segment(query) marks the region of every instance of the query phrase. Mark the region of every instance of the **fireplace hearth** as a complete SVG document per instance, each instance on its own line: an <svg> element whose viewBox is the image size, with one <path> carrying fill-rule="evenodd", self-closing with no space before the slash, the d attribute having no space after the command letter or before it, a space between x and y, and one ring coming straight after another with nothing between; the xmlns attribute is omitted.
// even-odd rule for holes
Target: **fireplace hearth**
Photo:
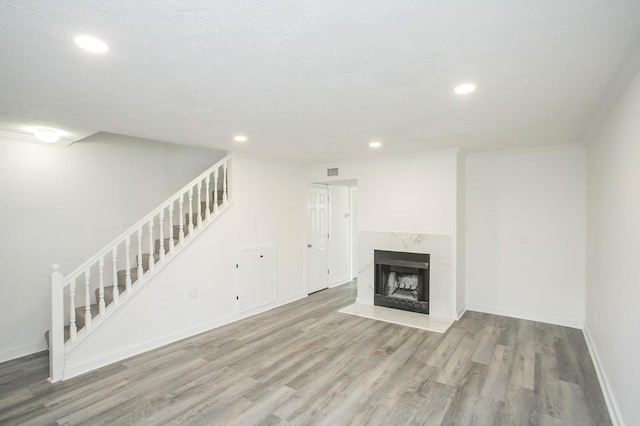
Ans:
<svg viewBox="0 0 640 426"><path fill-rule="evenodd" d="M375 250L374 254L375 268L375 286L374 305L427 314L429 313L429 271L430 255L428 254Z"/></svg>

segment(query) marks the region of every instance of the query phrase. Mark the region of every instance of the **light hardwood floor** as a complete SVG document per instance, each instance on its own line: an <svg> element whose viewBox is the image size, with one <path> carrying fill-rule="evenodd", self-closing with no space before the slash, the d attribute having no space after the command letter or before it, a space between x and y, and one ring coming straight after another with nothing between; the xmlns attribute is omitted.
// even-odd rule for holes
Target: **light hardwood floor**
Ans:
<svg viewBox="0 0 640 426"><path fill-rule="evenodd" d="M492 315L468 312L444 335L339 313L336 311L354 301L356 286L352 283L312 295L300 301L121 362L86 375L54 385L47 382L48 368L46 352L0 364L0 424L208 424L317 424L336 425L347 424L510 425L539 424L566 425L606 425L610 422L599 384L582 335L579 330Z"/></svg>

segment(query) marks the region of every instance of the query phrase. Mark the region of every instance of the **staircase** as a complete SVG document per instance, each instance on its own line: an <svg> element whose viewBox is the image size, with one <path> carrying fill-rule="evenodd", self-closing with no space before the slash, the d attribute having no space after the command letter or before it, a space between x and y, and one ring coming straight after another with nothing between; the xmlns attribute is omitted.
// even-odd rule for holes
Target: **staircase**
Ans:
<svg viewBox="0 0 640 426"><path fill-rule="evenodd" d="M122 234L111 243L67 276L61 274L59 265L53 265L50 278L52 311L51 327L45 334L49 347L51 382L63 380L66 356L86 340L91 333L95 333L108 317L112 316L130 300L142 286L147 286L156 274L179 252L192 242L207 227L216 221L232 204L229 182L231 157L227 156L211 167Z"/></svg>

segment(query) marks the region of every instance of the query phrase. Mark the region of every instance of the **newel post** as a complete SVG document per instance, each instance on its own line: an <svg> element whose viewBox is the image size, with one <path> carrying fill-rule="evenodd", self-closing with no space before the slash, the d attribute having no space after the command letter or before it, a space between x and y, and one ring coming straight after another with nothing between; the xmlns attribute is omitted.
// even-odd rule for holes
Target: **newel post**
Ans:
<svg viewBox="0 0 640 426"><path fill-rule="evenodd" d="M55 382L62 380L64 367L64 306L63 283L63 277L60 271L60 266L54 263L51 268L50 280L51 294L51 320L49 334L49 345L50 381Z"/></svg>

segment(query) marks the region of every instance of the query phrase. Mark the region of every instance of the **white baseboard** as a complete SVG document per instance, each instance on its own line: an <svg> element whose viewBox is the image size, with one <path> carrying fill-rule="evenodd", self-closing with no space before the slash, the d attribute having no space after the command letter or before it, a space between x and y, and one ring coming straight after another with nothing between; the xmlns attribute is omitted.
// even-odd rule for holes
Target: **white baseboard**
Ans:
<svg viewBox="0 0 640 426"><path fill-rule="evenodd" d="M70 366L65 366L62 380L67 380L89 372L140 354L211 330L279 307L307 297L306 293L292 296L267 306L251 311L218 319L213 321L184 329L174 333L133 346L115 351L104 356Z"/></svg>
<svg viewBox="0 0 640 426"><path fill-rule="evenodd" d="M8 361L29 355L47 350L46 342L45 342L44 338L39 343L26 345L11 349L0 352L0 363Z"/></svg>
<svg viewBox="0 0 640 426"><path fill-rule="evenodd" d="M329 285L329 288L333 288L350 282L352 281L351 279L348 279L344 280L340 280Z"/></svg>
<svg viewBox="0 0 640 426"><path fill-rule="evenodd" d="M611 419L614 426L624 426L624 422L620 412L616 401L603 367L596 347L586 326L583 329L584 337L596 371L606 404L608 408Z"/></svg>
<svg viewBox="0 0 640 426"><path fill-rule="evenodd" d="M522 311L514 310L498 307L484 305L468 304L466 306L466 310L486 313L503 316L540 322L564 326L573 328L582 329L584 325L583 321L573 320L563 318L559 318L551 315Z"/></svg>
<svg viewBox="0 0 640 426"><path fill-rule="evenodd" d="M458 310L457 313L457 320L460 320L467 310L466 306L464 306Z"/></svg>

